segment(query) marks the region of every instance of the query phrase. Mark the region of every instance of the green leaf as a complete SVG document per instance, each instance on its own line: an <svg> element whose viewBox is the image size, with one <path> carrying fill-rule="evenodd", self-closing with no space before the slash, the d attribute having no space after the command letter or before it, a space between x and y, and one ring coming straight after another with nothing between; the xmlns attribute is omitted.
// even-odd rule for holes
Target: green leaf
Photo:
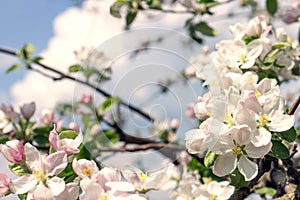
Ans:
<svg viewBox="0 0 300 200"><path fill-rule="evenodd" d="M33 137L34 142L38 144L38 146L40 146L44 147L49 146L48 135L37 135Z"/></svg>
<svg viewBox="0 0 300 200"><path fill-rule="evenodd" d="M20 49L19 50L17 53L17 56L22 60L26 62L30 61L30 60L32 57L35 51L35 48L33 44L29 43L27 44L26 44Z"/></svg>
<svg viewBox="0 0 300 200"><path fill-rule="evenodd" d="M4 136L0 136L0 144L5 144L7 141L12 140L10 139L12 138L7 135L2 135Z"/></svg>
<svg viewBox="0 0 300 200"><path fill-rule="evenodd" d="M249 185L250 181L245 181L244 176L236 169L234 172L229 175L230 177L231 182L230 180L231 185L238 187L247 187Z"/></svg>
<svg viewBox="0 0 300 200"><path fill-rule="evenodd" d="M49 133L52 129L52 127L50 126L43 126L45 127L40 127L33 129L33 133L34 132L37 134L44 135L48 135Z"/></svg>
<svg viewBox="0 0 300 200"><path fill-rule="evenodd" d="M22 200L26 200L27 198L27 194L18 194L19 199Z"/></svg>
<svg viewBox="0 0 300 200"><path fill-rule="evenodd" d="M278 6L278 4L277 0L266 0L266 7L268 12L272 15L273 15L277 12Z"/></svg>
<svg viewBox="0 0 300 200"><path fill-rule="evenodd" d="M67 177L72 175L75 174L72 167L72 163L68 163L67 167L59 174L57 176L61 178Z"/></svg>
<svg viewBox="0 0 300 200"><path fill-rule="evenodd" d="M126 4L123 2L117 2L113 3L110 7L110 13L113 17L120 18L122 17L120 13L121 8Z"/></svg>
<svg viewBox="0 0 300 200"><path fill-rule="evenodd" d="M270 150L269 155L276 158L285 159L289 157L289 149L281 142L276 140L272 140L272 145L273 143L271 151Z"/></svg>
<svg viewBox="0 0 300 200"><path fill-rule="evenodd" d="M270 195L273 197L274 197L276 193L276 189L268 187L264 187L262 188L256 189L255 192L261 195L269 194Z"/></svg>
<svg viewBox="0 0 300 200"><path fill-rule="evenodd" d="M158 9L158 10L162 9L162 5L160 0L153 0L150 5L150 8L154 9Z"/></svg>
<svg viewBox="0 0 300 200"><path fill-rule="evenodd" d="M104 133L99 134L97 138L97 142L99 142L101 146L103 146L108 147L113 145L111 144L113 144L117 143L120 139L119 135L117 134L115 130L111 129L112 130L106 130L102 132Z"/></svg>
<svg viewBox="0 0 300 200"><path fill-rule="evenodd" d="M204 165L207 167L209 167L213 165L217 156L214 152L210 151L208 152L207 153L204 159Z"/></svg>
<svg viewBox="0 0 300 200"><path fill-rule="evenodd" d="M129 11L126 16L126 27L128 28L132 23L136 17L138 12L135 10L131 11Z"/></svg>
<svg viewBox="0 0 300 200"><path fill-rule="evenodd" d="M102 114L104 114L108 112L112 109L114 104L120 102L120 99L115 97L110 97L108 98L99 106L97 110Z"/></svg>
<svg viewBox="0 0 300 200"><path fill-rule="evenodd" d="M69 67L69 72L74 73L74 72L78 72L83 70L82 66L78 64L76 64Z"/></svg>
<svg viewBox="0 0 300 200"><path fill-rule="evenodd" d="M279 138L287 141L290 142L290 143L295 141L297 136L297 133L294 127L292 127L288 130L283 132L279 132L275 133Z"/></svg>
<svg viewBox="0 0 300 200"><path fill-rule="evenodd" d="M203 21L195 25L195 30L200 32L204 35L209 36L214 36L218 35L217 31L215 30L206 23L206 22Z"/></svg>
<svg viewBox="0 0 300 200"><path fill-rule="evenodd" d="M92 154L90 152L85 146L86 145L81 145L80 150L80 151L77 155L77 159L83 159L92 160L93 158Z"/></svg>
<svg viewBox="0 0 300 200"><path fill-rule="evenodd" d="M34 63L39 63L43 58L39 56L32 59L33 64Z"/></svg>
<svg viewBox="0 0 300 200"><path fill-rule="evenodd" d="M194 171L196 170L200 172L204 172L202 171L206 170L206 168L203 164L199 162L194 158L192 158L192 159L188 164L188 168L190 171Z"/></svg>
<svg viewBox="0 0 300 200"><path fill-rule="evenodd" d="M245 35L243 38L243 40L247 45L254 40L260 38L257 36L251 36Z"/></svg>
<svg viewBox="0 0 300 200"><path fill-rule="evenodd" d="M68 138L69 139L75 139L77 137L77 133L75 131L71 130L65 130L59 133L59 138L62 139Z"/></svg>
<svg viewBox="0 0 300 200"><path fill-rule="evenodd" d="M22 176L26 174L28 172L18 164L12 163L8 163L8 166L11 171L16 175L18 176Z"/></svg>
<svg viewBox="0 0 300 200"><path fill-rule="evenodd" d="M21 65L15 64L13 65L5 71L7 72L5 73L9 73L15 70L18 70L23 68Z"/></svg>

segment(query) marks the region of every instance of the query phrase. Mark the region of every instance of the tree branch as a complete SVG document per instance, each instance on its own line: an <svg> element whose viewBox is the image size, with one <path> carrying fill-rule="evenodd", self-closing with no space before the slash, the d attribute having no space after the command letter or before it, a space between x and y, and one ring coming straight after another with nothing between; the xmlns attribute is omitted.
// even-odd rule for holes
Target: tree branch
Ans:
<svg viewBox="0 0 300 200"><path fill-rule="evenodd" d="M293 115L296 111L299 106L300 102L300 94L294 103L293 103L288 112L289 115Z"/></svg>
<svg viewBox="0 0 300 200"><path fill-rule="evenodd" d="M134 146L127 146L115 148L107 147L103 147L99 148L99 151L102 152L132 152L143 151L151 149L156 150L160 150L163 148L167 148L171 149L175 151L184 151L184 148L181 148L175 145L168 144L164 143L147 143L149 144L145 144Z"/></svg>
<svg viewBox="0 0 300 200"><path fill-rule="evenodd" d="M28 69L32 70L49 78L51 78L56 81L56 80L60 80L65 79L73 81L77 83L79 83L88 87L95 90L102 95L108 98L113 96L107 92L99 87L100 86L96 86L77 78L71 76L60 71L50 67L40 62L35 62L35 64L46 70L50 72L52 72L58 75L58 77L54 77L46 74L37 69L29 68ZM129 108L131 110L140 115L146 119L152 122L154 121L154 118L153 118L148 114L138 108L134 106L129 103L125 103L124 101L120 101L122 102L118 102L122 105ZM2 48L0 48L0 52L13 56L17 57L17 52Z"/></svg>

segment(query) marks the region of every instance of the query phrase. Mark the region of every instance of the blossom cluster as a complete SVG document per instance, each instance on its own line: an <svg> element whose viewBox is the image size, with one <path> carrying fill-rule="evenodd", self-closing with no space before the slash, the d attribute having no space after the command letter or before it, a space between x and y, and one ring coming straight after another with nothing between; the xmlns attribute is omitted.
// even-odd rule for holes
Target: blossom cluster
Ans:
<svg viewBox="0 0 300 200"><path fill-rule="evenodd" d="M286 113L285 100L280 94L279 84L283 81L298 77L293 73L293 69L297 67L295 63L299 61L300 51L298 43L292 41L284 30L280 28L275 30L275 41L271 38L270 33L272 27L264 16L259 16L249 21L246 27L239 24L229 27L234 37L232 40L222 41L216 45L216 50L210 54L212 64L201 65L194 62L193 63L197 70L197 76L201 79L205 80L205 84L210 87L210 91L199 98L197 103L194 108L195 116L202 122L198 129L194 129L187 132L185 137L187 150L192 154L198 154L203 155L207 152L214 156L214 162L212 168L214 174L221 177L231 174L237 169L243 176L246 182L255 178L258 173L258 167L255 159L262 158L272 150L273 140L276 140L276 133L281 133L290 130L293 126L295 121L294 116Z"/></svg>

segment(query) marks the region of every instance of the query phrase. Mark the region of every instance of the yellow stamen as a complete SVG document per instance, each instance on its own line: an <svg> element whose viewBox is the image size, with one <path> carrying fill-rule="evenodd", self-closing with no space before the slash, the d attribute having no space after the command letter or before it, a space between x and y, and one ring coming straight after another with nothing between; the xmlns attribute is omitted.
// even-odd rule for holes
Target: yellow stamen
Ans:
<svg viewBox="0 0 300 200"><path fill-rule="evenodd" d="M269 122L268 115L260 113L259 112L259 117L258 126L262 127L266 126Z"/></svg>
<svg viewBox="0 0 300 200"><path fill-rule="evenodd" d="M205 185L206 184L207 184L211 182L212 180L212 178L210 177L203 177L202 179Z"/></svg>
<svg viewBox="0 0 300 200"><path fill-rule="evenodd" d="M242 63L246 63L248 60L245 54L240 54L240 62Z"/></svg>
<svg viewBox="0 0 300 200"><path fill-rule="evenodd" d="M39 181L44 182L47 178L43 170L36 170L32 172L35 177L35 179Z"/></svg>
<svg viewBox="0 0 300 200"><path fill-rule="evenodd" d="M98 196L98 200L108 200L109 199L107 195L105 194L103 195L99 197Z"/></svg>
<svg viewBox="0 0 300 200"><path fill-rule="evenodd" d="M82 172L85 176L90 177L92 173L92 170L87 168L84 168L83 167Z"/></svg>
<svg viewBox="0 0 300 200"><path fill-rule="evenodd" d="M210 196L209 200L217 200L217 195L213 194L210 194Z"/></svg>
<svg viewBox="0 0 300 200"><path fill-rule="evenodd" d="M253 77L251 76L249 76L247 80L249 80L247 81L253 83L255 81Z"/></svg>
<svg viewBox="0 0 300 200"><path fill-rule="evenodd" d="M261 94L259 90L255 90L255 95L258 99L261 95Z"/></svg>
<svg viewBox="0 0 300 200"><path fill-rule="evenodd" d="M139 174L139 177L140 181L144 184L146 182L147 176L147 172L146 174L142 172Z"/></svg>
<svg viewBox="0 0 300 200"><path fill-rule="evenodd" d="M244 154L243 153L243 149L241 147L237 146L233 148L232 149L233 153L237 156Z"/></svg>
<svg viewBox="0 0 300 200"><path fill-rule="evenodd" d="M230 125L230 126L234 126L235 124L235 122L231 114L232 113L226 112L224 122Z"/></svg>

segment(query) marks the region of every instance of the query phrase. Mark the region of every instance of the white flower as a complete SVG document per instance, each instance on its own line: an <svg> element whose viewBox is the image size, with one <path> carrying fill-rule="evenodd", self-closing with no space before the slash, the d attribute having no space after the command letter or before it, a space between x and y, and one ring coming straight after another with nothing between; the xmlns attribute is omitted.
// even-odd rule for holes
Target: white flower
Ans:
<svg viewBox="0 0 300 200"><path fill-rule="evenodd" d="M213 173L221 177L229 174L233 172L237 168L245 178L246 181L252 180L257 175L258 171L258 165L247 158L261 158L268 153L271 149L272 145L271 141L267 144L263 146L257 147L252 144L251 139L250 129L245 125L243 126L236 126L230 129L226 134L221 136L218 142L212 150L212 151L218 155L213 167Z"/></svg>
<svg viewBox="0 0 300 200"><path fill-rule="evenodd" d="M99 170L96 164L93 160L89 161L91 160L82 159L78 160L75 158L72 163L72 166L75 173L81 178L92 178L95 174L99 172Z"/></svg>
<svg viewBox="0 0 300 200"><path fill-rule="evenodd" d="M234 186L229 185L229 182L227 181L218 182L216 181L210 181L201 186L202 192L199 197L200 200L209 200L213 199L220 200L226 200L230 198L230 197L234 192Z"/></svg>
<svg viewBox="0 0 300 200"><path fill-rule="evenodd" d="M271 131L276 132L281 132L285 131L289 129L293 126L296 118L292 115L283 114L284 110L285 103L283 97L279 96L274 96L271 98L265 99L264 103L260 104L254 92L251 92L248 97L243 104L245 109L237 115L241 124L248 124L249 126L254 132L252 139L253 144L258 147L267 144L271 139Z"/></svg>
<svg viewBox="0 0 300 200"><path fill-rule="evenodd" d="M53 196L57 196L61 194L65 189L65 184L64 180L60 178L55 176L64 170L67 165L67 156L65 152L61 151L48 155L49 156L44 155L40 155L39 151L35 147L28 143L25 143L25 153L26 163L32 174L26 174L12 181L11 186L11 190L16 194L22 194L26 193L30 191L33 195L37 195L35 189L42 187L47 187Z"/></svg>
<svg viewBox="0 0 300 200"><path fill-rule="evenodd" d="M250 44L246 45L244 41L240 40L235 40L233 41L222 41L221 43L217 44L217 51L218 55L222 61L222 65L229 67L229 69L231 69L235 70L239 68L244 69L248 69L253 67L255 63L257 58L259 57L263 50L263 45L259 42L251 42Z"/></svg>
<svg viewBox="0 0 300 200"><path fill-rule="evenodd" d="M161 169L157 171L149 173L145 173L138 169L134 167L130 166L126 167L126 169L122 170L122 173L126 180L133 185L134 185L135 189L139 191L146 191L152 189L159 189L168 181L171 176L171 174L169 173L174 166L172 165L168 165L170 166Z"/></svg>

